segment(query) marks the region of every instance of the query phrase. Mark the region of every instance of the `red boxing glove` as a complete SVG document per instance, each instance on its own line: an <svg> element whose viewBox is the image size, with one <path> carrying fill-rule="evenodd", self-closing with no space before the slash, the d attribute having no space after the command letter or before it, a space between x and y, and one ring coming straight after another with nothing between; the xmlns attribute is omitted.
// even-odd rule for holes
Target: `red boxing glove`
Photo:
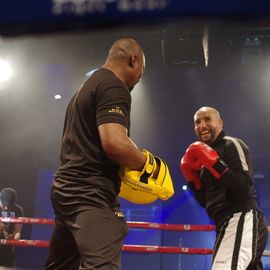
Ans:
<svg viewBox="0 0 270 270"><path fill-rule="evenodd" d="M201 182L198 176L198 171L191 167L192 164L188 159L186 155L181 159L181 162L180 167L183 174L187 182L194 182L196 189L200 189L201 187Z"/></svg>
<svg viewBox="0 0 270 270"><path fill-rule="evenodd" d="M192 160L194 160L194 163L198 166L202 165L206 168L218 179L226 172L230 169L228 167L219 157L219 156L216 151L206 144L202 142L193 142L189 147L186 152L187 157Z"/></svg>

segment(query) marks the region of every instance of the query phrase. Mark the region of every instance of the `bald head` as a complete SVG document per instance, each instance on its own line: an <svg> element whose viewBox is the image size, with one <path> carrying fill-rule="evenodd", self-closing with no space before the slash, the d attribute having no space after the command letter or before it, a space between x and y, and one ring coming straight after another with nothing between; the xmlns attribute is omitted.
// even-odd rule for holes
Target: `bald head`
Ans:
<svg viewBox="0 0 270 270"><path fill-rule="evenodd" d="M129 38L123 38L114 42L109 52L107 60L110 61L119 60L127 58L131 55L143 56L143 51L141 47L138 43L138 42L133 39Z"/></svg>
<svg viewBox="0 0 270 270"><path fill-rule="evenodd" d="M201 107L200 109L196 111L194 115L194 120L196 116L201 113L207 113L211 114L215 117L220 118L220 114L218 110L212 107L208 107L204 106L206 107Z"/></svg>
<svg viewBox="0 0 270 270"><path fill-rule="evenodd" d="M141 47L138 42L133 39L129 38L123 38L114 42L109 51L109 53L105 63L104 67L111 70L122 82L126 84L129 89L132 90L134 86L138 83L144 71L145 67L145 58L144 53Z"/></svg>
<svg viewBox="0 0 270 270"><path fill-rule="evenodd" d="M214 142L222 130L223 128L223 122L221 118L220 119L220 115L219 111L214 108L210 107L202 107L194 114L194 118L195 132L200 141L202 141L210 145Z"/></svg>

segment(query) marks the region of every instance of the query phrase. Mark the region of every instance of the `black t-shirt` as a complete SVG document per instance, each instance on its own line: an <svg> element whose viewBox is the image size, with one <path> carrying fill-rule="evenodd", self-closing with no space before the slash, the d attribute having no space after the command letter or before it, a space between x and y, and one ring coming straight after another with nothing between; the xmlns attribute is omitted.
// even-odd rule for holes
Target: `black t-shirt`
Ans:
<svg viewBox="0 0 270 270"><path fill-rule="evenodd" d="M82 86L78 92L74 95L69 104L66 113L60 155L61 165L55 174L54 188L62 198L67 199L72 197L73 203L78 203L83 202L88 203L95 202L97 197L102 200L114 197L118 194L120 187L120 180L118 175L119 167L115 162L108 158L103 150L99 136L98 129L99 125L105 123L118 123L126 127L129 133L130 123L130 116L131 96L129 90L126 85L109 70L102 68L94 73Z"/></svg>
<svg viewBox="0 0 270 270"><path fill-rule="evenodd" d="M13 218L22 217L24 214L23 209L20 205L16 204L5 210L0 207L1 213L1 217L4 218ZM4 226L4 230L9 234L12 234L14 231L14 227L15 223L5 222L3 222ZM0 233L0 239L4 239L5 238L4 233Z"/></svg>

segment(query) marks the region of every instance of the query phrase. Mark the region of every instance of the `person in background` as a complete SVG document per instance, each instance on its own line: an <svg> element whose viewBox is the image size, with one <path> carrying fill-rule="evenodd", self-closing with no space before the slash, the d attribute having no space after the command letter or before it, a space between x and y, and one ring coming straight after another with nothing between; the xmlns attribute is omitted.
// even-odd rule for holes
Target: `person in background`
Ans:
<svg viewBox="0 0 270 270"><path fill-rule="evenodd" d="M0 203L1 215L2 218L12 218L21 217L24 215L22 206L17 204L17 192L13 188L7 187L1 190L0 197L1 205ZM21 224L6 222L0 222L0 239L12 239L19 240L20 238L22 225ZM8 267L15 267L15 247L7 245L0 245L0 265Z"/></svg>
<svg viewBox="0 0 270 270"><path fill-rule="evenodd" d="M223 122L218 111L214 108L210 107L201 107L194 115L194 120L195 132L199 140L191 144L187 149L185 154L181 160L181 169L185 178L195 197L201 206L205 208L209 216L214 222L216 226L216 239L214 247L212 266L212 270L262 270L263 266L261 261L261 257L266 246L268 237L268 233L266 221L263 214L258 205L252 177L252 164L248 146L241 139L225 135L223 128Z"/></svg>

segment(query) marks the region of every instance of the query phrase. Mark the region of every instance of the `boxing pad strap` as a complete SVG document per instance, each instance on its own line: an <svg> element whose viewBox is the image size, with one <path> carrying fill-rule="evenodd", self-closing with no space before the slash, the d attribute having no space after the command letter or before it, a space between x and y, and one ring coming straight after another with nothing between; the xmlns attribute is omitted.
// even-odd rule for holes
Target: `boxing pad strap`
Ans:
<svg viewBox="0 0 270 270"><path fill-rule="evenodd" d="M142 183L146 183L148 182L148 178L153 174L156 168L156 165L154 157L148 150L144 149L143 148L143 152L146 157L146 161L144 167L141 172L140 180Z"/></svg>

